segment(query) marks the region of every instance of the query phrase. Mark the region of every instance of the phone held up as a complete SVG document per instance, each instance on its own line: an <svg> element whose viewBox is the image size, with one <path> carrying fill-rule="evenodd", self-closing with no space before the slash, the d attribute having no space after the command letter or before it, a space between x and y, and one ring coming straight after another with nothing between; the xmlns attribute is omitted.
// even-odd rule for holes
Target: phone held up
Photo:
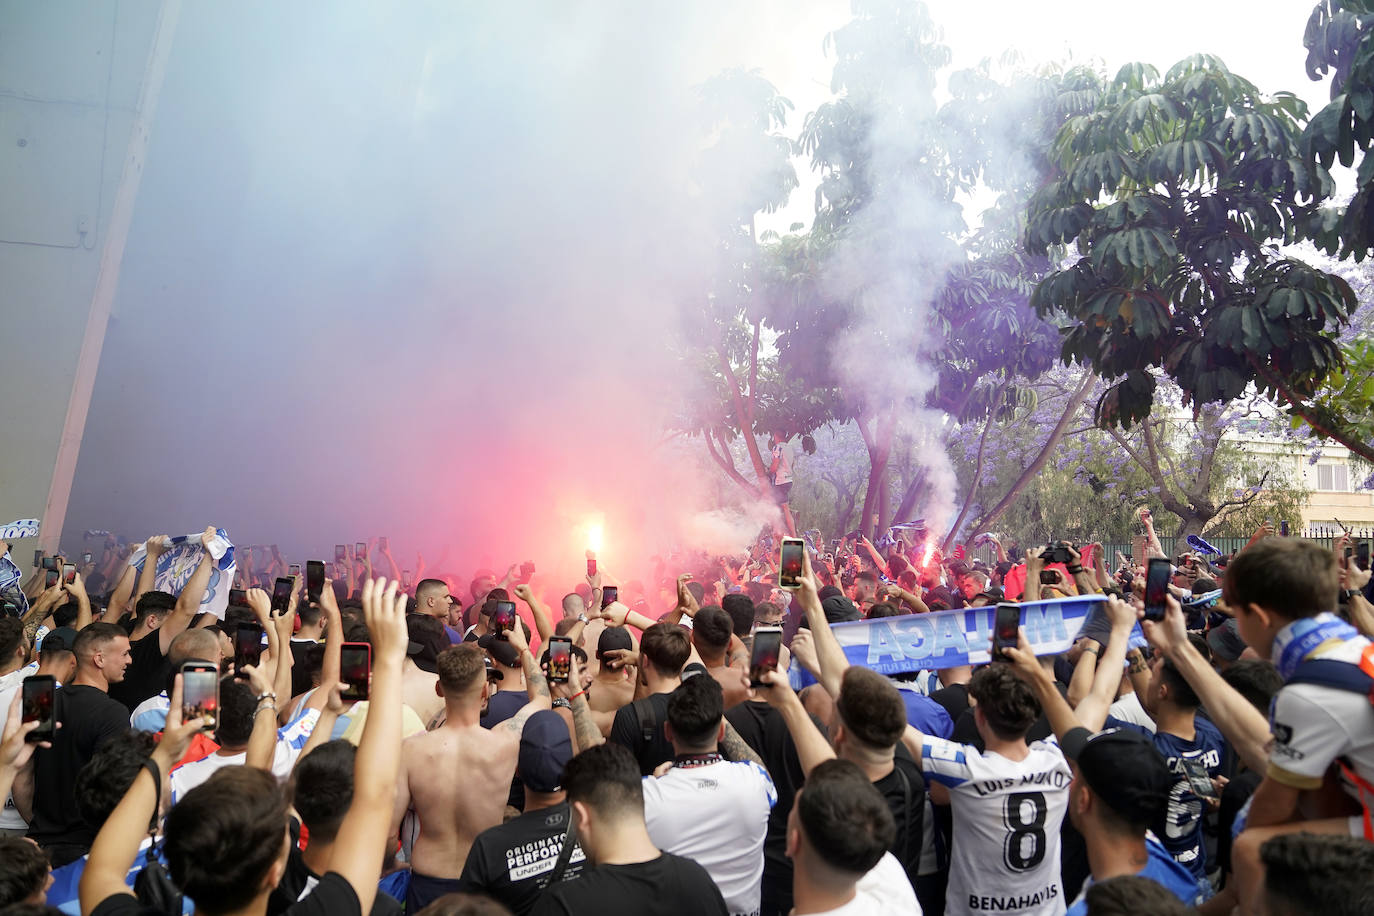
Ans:
<svg viewBox="0 0 1374 916"><path fill-rule="evenodd" d="M342 684L341 699L345 701L354 701L365 700L369 698L371 647L368 643L347 642L341 647L340 674Z"/></svg>
<svg viewBox="0 0 1374 916"><path fill-rule="evenodd" d="M264 632L262 626L256 623L239 623L235 631L234 648L234 663L236 677L244 677L243 672L244 668L248 666L256 667L259 663L263 649L262 642Z"/></svg>
<svg viewBox="0 0 1374 916"><path fill-rule="evenodd" d="M321 594L325 585L325 567L323 561L311 560L306 563L307 600L311 603L317 603L320 599Z"/></svg>
<svg viewBox="0 0 1374 916"><path fill-rule="evenodd" d="M781 541L780 548L778 582L781 588L795 591L799 586L803 570L805 543L802 539L784 537Z"/></svg>
<svg viewBox="0 0 1374 916"><path fill-rule="evenodd" d="M187 722L199 718L204 719L202 730L206 732L213 732L217 725L219 674L217 666L212 663L201 661L187 661L181 666L182 682L182 721Z"/></svg>
<svg viewBox="0 0 1374 916"><path fill-rule="evenodd" d="M1170 560L1156 557L1150 559L1147 567L1143 619L1153 621L1162 620L1165 616L1169 582L1172 572Z"/></svg>
<svg viewBox="0 0 1374 916"><path fill-rule="evenodd" d="M782 627L762 626L754 629L749 674L750 686L756 688L769 686L761 680L762 674L767 671L777 669L780 662L780 650L782 642Z"/></svg>
<svg viewBox="0 0 1374 916"><path fill-rule="evenodd" d="M548 679L552 683L565 683L569 681L571 669L572 641L569 637L550 636L549 643Z"/></svg>
<svg viewBox="0 0 1374 916"><path fill-rule="evenodd" d="M513 629L516 624L516 607L514 602L510 601L498 600L492 614L492 623L493 631L498 635L503 634Z"/></svg>
<svg viewBox="0 0 1374 916"><path fill-rule="evenodd" d="M38 722L40 726L25 736L25 741L33 743L54 740L56 729L54 709L56 681L53 675L33 675L23 679L21 707L23 723Z"/></svg>
<svg viewBox="0 0 1374 916"><path fill-rule="evenodd" d="M601 607L603 610L612 604L618 601L618 586L604 586L602 592Z"/></svg>
<svg viewBox="0 0 1374 916"><path fill-rule="evenodd" d="M1018 643L1018 632L1021 621L1021 614L1019 606L1015 603L1005 602L997 605L995 614L992 650L992 656L994 660L1005 659L1004 648L1015 647Z"/></svg>
<svg viewBox="0 0 1374 916"><path fill-rule="evenodd" d="M279 577L275 579L271 600L271 616L275 618L285 615L288 610L291 596L295 588L295 579L288 577Z"/></svg>

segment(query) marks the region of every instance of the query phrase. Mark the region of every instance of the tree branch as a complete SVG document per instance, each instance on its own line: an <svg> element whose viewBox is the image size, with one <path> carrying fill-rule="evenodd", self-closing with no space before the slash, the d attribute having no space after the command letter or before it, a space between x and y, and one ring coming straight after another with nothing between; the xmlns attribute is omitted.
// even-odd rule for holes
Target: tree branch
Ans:
<svg viewBox="0 0 1374 916"><path fill-rule="evenodd" d="M1294 413L1300 417L1317 433L1344 446L1354 454L1374 464L1374 443L1361 443L1344 434L1333 429L1313 414L1310 406L1304 403L1279 376L1258 360L1255 356L1251 355L1248 360L1258 374L1272 387L1282 395Z"/></svg>

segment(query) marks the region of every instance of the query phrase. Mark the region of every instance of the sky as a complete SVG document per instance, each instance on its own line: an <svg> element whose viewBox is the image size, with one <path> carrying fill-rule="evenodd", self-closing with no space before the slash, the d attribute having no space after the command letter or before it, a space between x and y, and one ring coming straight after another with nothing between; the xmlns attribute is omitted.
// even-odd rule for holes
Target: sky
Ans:
<svg viewBox="0 0 1374 916"><path fill-rule="evenodd" d="M693 121L694 87L726 67L759 68L794 105L787 132L830 95L824 35L849 20L849 4L827 0L704 0L682 3L379 4L356 0L292 4L250 0L186 5L171 53L65 528L111 528L137 539L222 525L238 543L280 543L296 555L330 556L333 546L384 533L407 559L428 549L427 564L460 573L536 557L564 571L580 568L589 525L605 525L606 550L638 561L676 541L725 550L742 546L767 514L750 504L728 517L718 513L723 477L703 466L701 441L666 440L663 431L684 397L673 350L686 342L715 246L702 206L685 188L701 138ZM1102 59L1110 69L1137 58L1165 68L1184 55L1206 49L1267 90L1286 88L1318 103L1326 89L1305 79L1301 38L1310 4L1161 0L1148 5L934 1L958 68L1017 47L1028 62ZM810 222L815 178L798 162L802 188L760 228Z"/></svg>

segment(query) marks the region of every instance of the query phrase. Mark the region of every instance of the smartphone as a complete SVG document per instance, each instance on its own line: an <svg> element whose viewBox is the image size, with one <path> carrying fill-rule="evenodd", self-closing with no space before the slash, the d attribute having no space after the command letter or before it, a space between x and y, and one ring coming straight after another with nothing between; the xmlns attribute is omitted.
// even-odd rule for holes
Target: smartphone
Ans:
<svg viewBox="0 0 1374 916"><path fill-rule="evenodd" d="M347 558L346 549L345 545L337 544L335 547L335 562L345 562Z"/></svg>
<svg viewBox="0 0 1374 916"><path fill-rule="evenodd" d="M781 541L780 550L778 579L780 587L790 590L798 589L803 570L805 543L802 539L784 537Z"/></svg>
<svg viewBox="0 0 1374 916"><path fill-rule="evenodd" d="M56 569L48 569L45 573L45 588L50 588L58 584L61 577L61 572Z"/></svg>
<svg viewBox="0 0 1374 916"><path fill-rule="evenodd" d="M389 550L389 540L387 536L378 536L378 545L379 551L385 552Z"/></svg>
<svg viewBox="0 0 1374 916"><path fill-rule="evenodd" d="M1179 758L1184 767L1191 791L1200 798L1216 800L1218 796L1217 791L1204 764L1198 758Z"/></svg>
<svg viewBox="0 0 1374 916"><path fill-rule="evenodd" d="M1356 546L1355 555L1356 565L1362 570L1367 570L1370 566L1370 542L1363 542Z"/></svg>
<svg viewBox="0 0 1374 916"><path fill-rule="evenodd" d="M1354 553L1354 546L1347 545L1344 549L1344 557L1346 560L1348 566L1348 562L1352 557Z"/></svg>
<svg viewBox="0 0 1374 916"><path fill-rule="evenodd" d="M492 624L494 632L498 634L511 630L516 624L516 610L515 603L511 601L497 601L496 606L492 614Z"/></svg>
<svg viewBox="0 0 1374 916"><path fill-rule="evenodd" d="M290 564L288 568L288 576L292 578L299 578L301 574L301 568L300 564Z"/></svg>
<svg viewBox="0 0 1374 916"><path fill-rule="evenodd" d="M247 606L246 590L243 589L231 588L229 592L228 605Z"/></svg>
<svg viewBox="0 0 1374 916"><path fill-rule="evenodd" d="M1039 582L1043 585L1058 585L1060 581L1058 570L1050 569L1042 569L1039 574Z"/></svg>
<svg viewBox="0 0 1374 916"><path fill-rule="evenodd" d="M548 679L552 683L567 683L570 677L572 640L568 637L550 636L549 643Z"/></svg>
<svg viewBox="0 0 1374 916"><path fill-rule="evenodd" d="M262 643L263 629L259 623L239 623L236 629L234 643L234 661L236 676L242 677L244 668L251 665L255 667L259 665L263 648Z"/></svg>
<svg viewBox="0 0 1374 916"><path fill-rule="evenodd" d="M1021 613L1020 608L1017 604L1004 602L997 605L995 614L992 653L994 659L1004 659L1003 649L1007 647L1015 647L1018 643L1018 631L1021 621Z"/></svg>
<svg viewBox="0 0 1374 916"><path fill-rule="evenodd" d="M44 571L53 571L57 569L56 557L52 556L41 556L41 558L39 564ZM37 554L41 555L41 551Z"/></svg>
<svg viewBox="0 0 1374 916"><path fill-rule="evenodd" d="M56 727L54 715L54 707L56 683L55 677L51 675L33 675L23 679L22 687L22 721L26 723L34 721L41 723L38 728L26 735L26 742L52 741L55 737Z"/></svg>
<svg viewBox="0 0 1374 916"><path fill-rule="evenodd" d="M780 650L782 639L782 627L762 626L754 629L749 674L750 686L756 688L769 686L760 681L764 671L777 670L780 660Z"/></svg>
<svg viewBox="0 0 1374 916"><path fill-rule="evenodd" d="M202 661L187 661L181 666L182 682L182 717L183 723L197 718L204 718L205 722L202 731L213 732L217 724L219 673L216 665Z"/></svg>
<svg viewBox="0 0 1374 916"><path fill-rule="evenodd" d="M323 561L309 560L306 564L306 578L307 600L312 603L318 603L325 584L325 570Z"/></svg>
<svg viewBox="0 0 1374 916"><path fill-rule="evenodd" d="M402 575L402 588L405 590L409 590L411 583L411 570L403 570Z"/></svg>
<svg viewBox="0 0 1374 916"><path fill-rule="evenodd" d="M369 696L371 647L368 643L347 642L341 648L341 663L340 674L342 686L341 698L346 701L366 700Z"/></svg>
<svg viewBox="0 0 1374 916"><path fill-rule="evenodd" d="M82 564L88 564L92 563L93 559L93 554L90 552L86 552L82 554Z"/></svg>
<svg viewBox="0 0 1374 916"><path fill-rule="evenodd" d="M1281 520L1279 526L1279 535L1283 537L1289 536L1289 524L1288 520Z"/></svg>
<svg viewBox="0 0 1374 916"><path fill-rule="evenodd" d="M1172 568L1169 560L1162 558L1150 558L1147 569L1144 604L1144 619L1154 621L1162 620L1165 616L1168 587Z"/></svg>
<svg viewBox="0 0 1374 916"><path fill-rule="evenodd" d="M366 542L355 542L355 554L358 559L361 560L366 558L368 554L368 548Z"/></svg>
<svg viewBox="0 0 1374 916"><path fill-rule="evenodd" d="M37 549L35 551L33 567L37 568L41 567L43 559L43 553L42 549Z"/></svg>
<svg viewBox="0 0 1374 916"><path fill-rule="evenodd" d="M77 571L77 567L73 564L64 564L62 569L63 583L70 584L74 583Z"/></svg>
<svg viewBox="0 0 1374 916"><path fill-rule="evenodd" d="M602 591L601 608L604 609L613 603L618 601L618 586L604 586Z"/></svg>
<svg viewBox="0 0 1374 916"><path fill-rule="evenodd" d="M291 596L295 589L295 579L288 577L276 577L271 598L271 616L276 617L284 615L288 609Z"/></svg>
<svg viewBox="0 0 1374 916"><path fill-rule="evenodd" d="M587 558L587 576L591 577L596 575L597 567L597 562L595 558Z"/></svg>

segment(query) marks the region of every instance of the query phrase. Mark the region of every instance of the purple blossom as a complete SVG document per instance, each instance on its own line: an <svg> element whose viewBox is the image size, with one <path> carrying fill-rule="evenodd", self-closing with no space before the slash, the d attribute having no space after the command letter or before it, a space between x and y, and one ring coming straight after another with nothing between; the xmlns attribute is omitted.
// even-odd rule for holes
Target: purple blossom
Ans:
<svg viewBox="0 0 1374 916"><path fill-rule="evenodd" d="M1371 473L1369 477L1368 477L1360 484L1359 489L1366 490L1374 490L1374 473Z"/></svg>

